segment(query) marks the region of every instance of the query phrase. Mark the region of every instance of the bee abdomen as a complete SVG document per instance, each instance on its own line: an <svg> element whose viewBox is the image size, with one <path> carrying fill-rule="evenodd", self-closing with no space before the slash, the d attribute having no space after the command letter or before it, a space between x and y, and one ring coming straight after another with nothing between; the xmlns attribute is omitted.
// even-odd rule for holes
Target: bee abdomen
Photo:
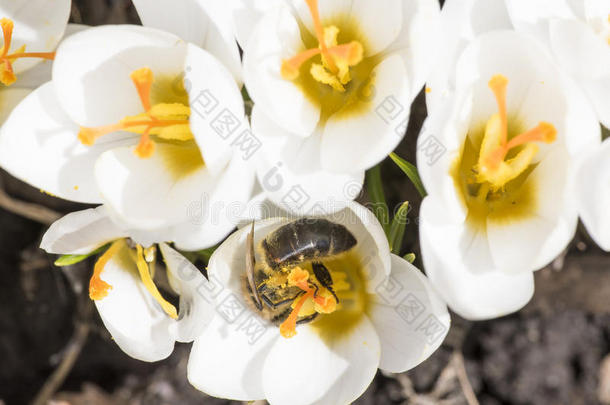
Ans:
<svg viewBox="0 0 610 405"><path fill-rule="evenodd" d="M262 246L265 253L267 263L274 268L294 264L305 261L313 260L341 253L349 250L357 244L356 239L346 227L321 218L302 218L279 228L262 241Z"/></svg>

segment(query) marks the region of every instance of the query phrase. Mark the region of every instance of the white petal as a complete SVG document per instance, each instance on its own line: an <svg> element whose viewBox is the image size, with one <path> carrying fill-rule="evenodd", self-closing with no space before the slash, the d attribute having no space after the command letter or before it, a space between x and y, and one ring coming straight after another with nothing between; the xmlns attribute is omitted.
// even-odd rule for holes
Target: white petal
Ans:
<svg viewBox="0 0 610 405"><path fill-rule="evenodd" d="M463 222L466 217L466 208L457 192L453 178L449 175L456 160L461 154L471 120L473 100L472 92L460 92L449 98L439 101L439 105L428 114L417 140L417 166L420 176L428 194L438 200L444 207L438 219L447 222Z"/></svg>
<svg viewBox="0 0 610 405"><path fill-rule="evenodd" d="M441 27L440 8L438 3L425 0L408 0L402 2L402 29L397 38L385 52L399 52L407 69L411 99L415 98L426 80L430 75L438 56L441 43Z"/></svg>
<svg viewBox="0 0 610 405"><path fill-rule="evenodd" d="M185 53L184 43L174 35L154 29L140 26L120 25L122 26L104 26L87 29L68 38L59 45L53 67L53 82L61 104L73 120L82 126L96 126L109 125L117 122L126 116L139 114L143 110L136 90L130 77L131 72L144 67L150 68L157 78L166 74L177 78L183 70ZM104 100L113 100L110 104Z"/></svg>
<svg viewBox="0 0 610 405"><path fill-rule="evenodd" d="M189 94L189 102L191 109L190 126L208 168L211 172L216 173L224 169L228 163L234 149L241 145L244 137L248 136L249 126L248 122L244 115L244 104L236 82L224 66L209 53L188 43L185 62L186 72L184 80L185 86Z"/></svg>
<svg viewBox="0 0 610 405"><path fill-rule="evenodd" d="M227 168L218 175L218 179L214 188L206 190L195 199L190 201L186 209L186 221L179 225L175 226L171 233L172 239L178 247L184 250L196 250L211 247L221 242L235 227L242 217L242 212L245 208L251 196L255 180L255 175L253 169L239 157L234 157Z"/></svg>
<svg viewBox="0 0 610 405"><path fill-rule="evenodd" d="M354 248L359 255L367 278L367 287L371 292L391 273L391 255L388 241L384 231L380 223L371 211L365 207L355 202L349 202L346 208L337 212L322 216L333 222L344 225L353 235L357 239L357 244Z"/></svg>
<svg viewBox="0 0 610 405"><path fill-rule="evenodd" d="M104 207L101 206L94 209L92 208L71 213L54 222L43 236L40 247L49 253L62 254L86 254L111 241L128 236L126 232L118 227L108 216Z"/></svg>
<svg viewBox="0 0 610 405"><path fill-rule="evenodd" d="M508 314L520 309L530 300L534 291L534 280L532 272L523 272L516 274L508 274L494 268L490 256L486 260L490 265L486 271L472 271L465 259L481 261L487 254L479 247L471 247L465 250L463 246L463 228L455 225L440 225L435 223L436 210L430 197L426 197L420 209L420 240L425 271L429 279L450 308L464 318L472 320L490 319Z"/></svg>
<svg viewBox="0 0 610 405"><path fill-rule="evenodd" d="M579 205L579 213L589 233L596 243L606 251L610 251L610 210L607 209L610 204L610 159L607 158L610 151L610 140L606 140L601 146L582 160L582 165L578 170L576 186L576 195Z"/></svg>
<svg viewBox="0 0 610 405"><path fill-rule="evenodd" d="M231 7L237 41L240 45L242 49L246 49L249 40L257 24L262 18L264 14L273 8L281 6L284 4L284 0L235 0L228 3L227 6Z"/></svg>
<svg viewBox="0 0 610 405"><path fill-rule="evenodd" d="M213 188L217 180L203 165L194 167L186 173L175 163L180 159L184 159L184 153L193 154L199 151L192 151L193 146L184 146L156 143L155 151L150 158L140 158L134 152L135 147L122 147L109 150L100 156L95 166L95 178L104 200L125 223L135 228L152 230L186 221L189 215L188 210L191 203L199 200L205 191Z"/></svg>
<svg viewBox="0 0 610 405"><path fill-rule="evenodd" d="M599 119L606 128L610 128L610 101L607 96L610 92L610 77L605 77L607 78L591 81L585 81L584 86L590 99L597 113Z"/></svg>
<svg viewBox="0 0 610 405"><path fill-rule="evenodd" d="M360 193L364 179L364 171L358 171L346 174L330 172L322 168L319 163L321 134L316 133L309 137L303 138L291 133L287 132L279 127L255 105L252 114L252 125L254 133L263 145L259 153L264 154L258 160L257 172L259 181L270 200L282 208L291 212L305 214L313 214L317 212L329 213L342 209L347 201L355 199Z"/></svg>
<svg viewBox="0 0 610 405"><path fill-rule="evenodd" d="M0 89L0 126L8 118L10 114L17 105L28 95L33 91L28 88L22 88L12 87L10 88L4 88Z"/></svg>
<svg viewBox="0 0 610 405"><path fill-rule="evenodd" d="M251 226L245 226L232 234L216 249L208 264L208 274L210 282L222 285L224 288L228 288L238 295L242 295L242 283L245 272L246 242L247 236L250 232ZM256 247L271 232L290 221L285 218L272 218L266 220L255 222L254 241ZM257 260L261 260L257 256Z"/></svg>
<svg viewBox="0 0 610 405"><path fill-rule="evenodd" d="M373 323L381 341L381 359L379 368L391 372L399 373L413 368L428 358L442 343L449 330L450 324L450 317L445 305L422 272L405 260L396 255L392 255L392 272L389 280L390 288L379 289L369 313L369 317Z"/></svg>
<svg viewBox="0 0 610 405"><path fill-rule="evenodd" d="M205 328L209 325L215 313L213 305L213 298L210 293L210 285L201 272L188 260L178 252L170 247L165 243L160 243L159 248L167 267L167 274L172 288L180 295L179 319L170 326L170 331L178 342L190 342L200 335Z"/></svg>
<svg viewBox="0 0 610 405"><path fill-rule="evenodd" d="M487 217L487 234L491 253L497 268L516 273L537 270L536 265L545 266L565 249L576 231L577 217L576 209L571 203L567 184L569 164L569 156L561 148L557 148L544 158L529 176L522 187L531 187L536 193L534 205L530 214L527 218L508 222L502 217L497 218L492 215ZM556 230L562 234L556 235Z"/></svg>
<svg viewBox="0 0 610 405"><path fill-rule="evenodd" d="M507 1L506 4L511 20L517 30L532 34L545 41L548 41L548 23L550 19L574 19L576 16L570 3L574 4L580 1L562 0L533 0L529 1Z"/></svg>
<svg viewBox="0 0 610 405"><path fill-rule="evenodd" d="M441 37L437 44L439 48L438 57L427 85L426 101L429 111L433 111L439 103L455 90L455 65L464 48L479 35L492 30L507 29L513 29L510 21L504 0L447 0L441 11L441 27L439 31ZM428 8L435 6L424 0L419 0L419 3L425 3ZM430 45L421 49L427 56ZM422 30L429 29L429 24L419 23L423 25ZM413 62L426 59L421 57L417 59L413 58ZM430 39L435 34L430 34L423 37Z"/></svg>
<svg viewBox="0 0 610 405"><path fill-rule="evenodd" d="M101 203L101 199L94 180L93 167L97 156L110 148L131 143L130 139L119 139L111 135L104 138L91 147L83 146L77 138L78 128L60 107L52 83L47 83L32 93L18 106L14 109L13 113L3 126L0 135L0 165L10 173L20 179L61 198L86 203Z"/></svg>
<svg viewBox="0 0 610 405"><path fill-rule="evenodd" d="M334 171L347 173L370 168L385 158L399 144L406 132L410 109L410 97L405 68L399 56L393 55L385 59L375 68L371 74L375 79L372 100L365 100L361 101L369 110L361 115L342 117L340 111L330 118L325 127L321 143L321 163L323 168Z"/></svg>
<svg viewBox="0 0 610 405"><path fill-rule="evenodd" d="M145 361L157 361L165 358L172 353L174 345L174 339L168 329L173 320L167 316L144 286L139 277L135 264L129 255L127 248L125 247L107 263L100 278L112 286L107 296L100 300L94 301L103 322L115 341L123 351L132 357Z"/></svg>
<svg viewBox="0 0 610 405"><path fill-rule="evenodd" d="M187 376L190 383L198 389L212 396L235 400L248 401L264 399L262 379L265 359L279 335L277 327L269 326L260 319L258 315L248 309L238 296L223 290L219 297L225 301L217 301L220 312L225 305L232 305L241 310L235 318L222 312L213 319L211 324L205 330L194 342L189 358Z"/></svg>
<svg viewBox="0 0 610 405"><path fill-rule="evenodd" d="M353 0L350 18L356 21L359 27L365 35L366 41L365 56L373 55L386 49L390 44L394 42L403 28L403 24L408 23L403 17L404 0L389 0L384 2L382 7L378 3L367 0Z"/></svg>
<svg viewBox="0 0 610 405"><path fill-rule="evenodd" d="M262 109L264 113L282 127L304 136L311 134L319 121L320 109L311 103L302 92L292 81L286 80L280 75L280 70L283 59L287 59L301 52L302 43L297 22L288 9L283 7L274 9L265 15L255 28L247 47L244 51L244 78L248 92L258 107Z"/></svg>
<svg viewBox="0 0 610 405"><path fill-rule="evenodd" d="M25 88L34 89L51 80L52 76L52 71L53 61L47 60L40 60L42 61L35 66L18 75L18 81L16 85L21 88ZM64 39L76 33L89 28L88 26L79 24L68 24L63 39Z"/></svg>
<svg viewBox="0 0 610 405"><path fill-rule="evenodd" d="M594 34L590 27L582 22L566 20L552 20L549 24L549 28L552 48L557 58L558 62L572 74L579 78L590 79L596 79L610 76L610 50L608 44L600 37Z"/></svg>
<svg viewBox="0 0 610 405"><path fill-rule="evenodd" d="M196 0L183 0L178 2L171 0L134 0L134 5L144 26L156 28L175 34L185 41L191 42L207 50L224 63L226 67L230 69L236 80L240 80L240 59L239 52L232 28L231 16L225 5L220 6L218 2L207 2Z"/></svg>
<svg viewBox="0 0 610 405"><path fill-rule="evenodd" d="M71 0L13 0L0 3L0 16L13 20L14 27L10 52L13 52L23 45L27 45L26 52L52 52L64 34L70 13L71 5ZM13 68L17 74L41 62L40 58L22 58L15 61Z"/></svg>
<svg viewBox="0 0 610 405"><path fill-rule="evenodd" d="M297 335L289 339L278 338L263 365L263 382L266 399L272 404L317 405L326 404L330 405L351 403L363 393L371 382L379 365L380 343L375 329L366 317L345 336L331 340L322 338L314 327L299 327Z"/></svg>
<svg viewBox="0 0 610 405"><path fill-rule="evenodd" d="M583 23L578 21L571 21L555 20L550 23L550 35L552 47L559 63L564 67L580 81L592 101L600 120L606 126L610 126L610 102L607 96L610 85L610 48L601 37L595 35L591 29Z"/></svg>

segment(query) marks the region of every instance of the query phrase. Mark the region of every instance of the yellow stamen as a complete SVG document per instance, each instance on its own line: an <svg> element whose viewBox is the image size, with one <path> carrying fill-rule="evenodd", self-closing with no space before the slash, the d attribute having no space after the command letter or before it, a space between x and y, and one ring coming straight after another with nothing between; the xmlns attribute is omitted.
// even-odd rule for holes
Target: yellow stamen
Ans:
<svg viewBox="0 0 610 405"><path fill-rule="evenodd" d="M9 86L14 83L17 79L13 69L12 63L19 58L38 58L50 60L53 60L55 56L55 52L47 52L25 53L25 45L19 48L15 53L9 54L12 40L12 35L14 27L14 24L12 20L3 17L0 21L0 26L2 30L3 38L3 46L0 55L0 82L7 86Z"/></svg>
<svg viewBox="0 0 610 405"><path fill-rule="evenodd" d="M322 54L327 60L330 69L332 73L337 73L337 68L333 61L332 57L329 53L326 43L323 26L322 26L319 14L318 1L316 0L305 0L307 4L314 23L314 27L316 34L321 50Z"/></svg>
<svg viewBox="0 0 610 405"><path fill-rule="evenodd" d="M123 239L119 239L112 243L110 247L106 251L97 261L94 266L94 270L89 285L89 295L91 300L100 300L107 296L110 289L113 287L100 278L105 266L112 257L114 257L123 246Z"/></svg>
<svg viewBox="0 0 610 405"><path fill-rule="evenodd" d="M148 68L142 68L132 72L130 76L138 93L142 106L145 112L136 116L126 117L118 123L99 127L81 127L77 138L84 144L91 147L99 137L118 131L125 131L140 134L140 140L134 152L139 158L149 158L154 154L155 144L149 136L154 135L164 139L182 141L190 140L194 138L189 126L190 108L180 103L163 103L152 105L151 100L151 90L154 79L153 71Z"/></svg>
<svg viewBox="0 0 610 405"><path fill-rule="evenodd" d="M310 73L316 81L330 85L336 90L342 92L346 90L342 87L350 81L349 68L360 63L363 58L363 47L357 40L346 44L338 45L337 40L339 29L334 26L323 27L320 19L317 0L305 0L307 4L314 23L314 27L319 46L315 48L308 49L289 59L283 60L280 71L283 78L287 80L294 80L299 77L301 65L316 55L321 55L322 64L311 64Z"/></svg>
<svg viewBox="0 0 610 405"><path fill-rule="evenodd" d="M140 277L146 288L153 297L160 305L167 315L174 319L178 319L176 308L170 303L163 298L153 281L146 261L144 257L144 251L141 245L136 245L136 265L139 271Z"/></svg>
<svg viewBox="0 0 610 405"><path fill-rule="evenodd" d="M301 297L300 297L289 316L280 326L280 334L285 338L290 338L296 335L296 324L298 317L298 315L306 300L307 300L313 296L313 290L311 290Z"/></svg>
<svg viewBox="0 0 610 405"><path fill-rule="evenodd" d="M314 311L320 313L328 314L334 312L338 306L335 298L331 292L322 287L318 287L316 294L316 288L310 286L309 279L309 272L297 266L293 268L288 276L287 280L288 286L295 286L306 292L296 302L292 304L292 310L288 317L280 326L280 334L287 339L296 335L296 324L298 317L302 315L303 308L308 300L312 300L314 305Z"/></svg>
<svg viewBox="0 0 610 405"><path fill-rule="evenodd" d="M501 188L508 182L519 176L531 163L538 151L538 146L532 142L551 143L555 141L557 132L554 126L547 122L541 122L535 127L507 141L508 123L507 125L506 91L508 81L503 75L496 75L489 82L489 87L494 93L498 107L498 113L493 115L487 123L480 151L477 167L477 181L481 183L488 182L492 192ZM510 150L520 146L525 147L512 158L505 161L506 157Z"/></svg>

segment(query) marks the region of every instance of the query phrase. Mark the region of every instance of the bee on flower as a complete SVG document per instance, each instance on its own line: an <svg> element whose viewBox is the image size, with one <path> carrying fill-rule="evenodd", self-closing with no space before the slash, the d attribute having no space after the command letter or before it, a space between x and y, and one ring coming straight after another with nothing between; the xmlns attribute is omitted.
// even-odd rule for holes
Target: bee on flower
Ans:
<svg viewBox="0 0 610 405"><path fill-rule="evenodd" d="M195 341L189 358L188 379L195 387L213 396L245 401L266 399L270 404L328 404L351 403L363 393L371 382L378 368L391 372L403 372L422 362L439 347L449 328L450 319L446 307L420 271L405 260L391 253L382 227L370 211L354 202L347 207L330 215L298 218L279 217L257 221L240 229L219 246L210 259L207 272L215 294L213 304L217 311L209 325Z"/></svg>

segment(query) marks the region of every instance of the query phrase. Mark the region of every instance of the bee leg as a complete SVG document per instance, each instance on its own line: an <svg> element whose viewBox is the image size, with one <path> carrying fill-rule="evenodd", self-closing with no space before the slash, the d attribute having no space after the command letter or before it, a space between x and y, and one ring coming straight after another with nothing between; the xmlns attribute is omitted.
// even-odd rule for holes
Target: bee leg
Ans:
<svg viewBox="0 0 610 405"><path fill-rule="evenodd" d="M314 293L314 297L317 297L318 291L319 293L319 288L317 284L311 283L310 282L310 287L312 284L315 290Z"/></svg>
<svg viewBox="0 0 610 405"><path fill-rule="evenodd" d="M293 301L306 292L302 291L301 291L293 297L291 297L281 301L275 302L270 299L263 293L262 296L263 301L270 307L274 309L285 304L289 303Z"/></svg>
<svg viewBox="0 0 610 405"><path fill-rule="evenodd" d="M331 275L329 271L323 263L319 262L313 262L312 267L314 274L319 283L324 287L329 290L334 297L337 303L339 303L339 300L337 296L332 287L333 282Z"/></svg>
<svg viewBox="0 0 610 405"><path fill-rule="evenodd" d="M319 313L315 313L309 316L303 318L297 321L296 323L299 324L307 323L312 321L318 317Z"/></svg>
<svg viewBox="0 0 610 405"><path fill-rule="evenodd" d="M251 226L251 232L247 235L246 246L246 273L249 285L252 292L257 309L260 311L263 307L254 278L255 265L254 240L254 220Z"/></svg>

